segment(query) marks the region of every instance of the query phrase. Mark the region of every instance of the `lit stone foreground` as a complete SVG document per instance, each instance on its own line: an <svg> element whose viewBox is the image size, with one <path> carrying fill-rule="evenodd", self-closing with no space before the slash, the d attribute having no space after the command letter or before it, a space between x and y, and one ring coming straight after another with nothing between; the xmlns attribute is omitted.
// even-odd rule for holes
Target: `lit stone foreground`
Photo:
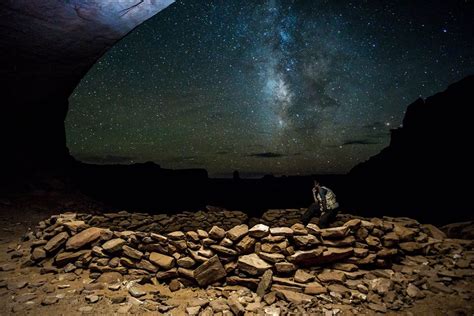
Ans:
<svg viewBox="0 0 474 316"><path fill-rule="evenodd" d="M253 225L241 224L226 230L216 225L207 230L174 231L162 234L150 231L114 230L104 227L106 221L94 221L102 227L92 227L94 215L67 213L52 217L40 223L35 230L27 234L24 248L28 251L18 260L22 267L38 267L42 273L75 274L82 275L86 270L89 286L103 282L109 288L126 290L133 299L152 299L145 286L166 283L172 292L185 288L206 288L221 293L212 299L211 295L198 304L190 303L185 312L191 315L219 313L241 315L283 315L295 306L309 312L320 312L329 310L370 309L374 311L400 310L433 293L448 295L469 295L452 285L459 280L473 280L474 243L470 240L448 239L442 231L431 225L423 225L414 220L406 218L363 219L345 215L339 217L340 226L323 229L312 223L306 226L296 223L288 227L271 227L262 223ZM134 214L124 212L106 217L124 225L108 225L117 228L127 224L132 227ZM153 226L154 221L144 225Z"/></svg>

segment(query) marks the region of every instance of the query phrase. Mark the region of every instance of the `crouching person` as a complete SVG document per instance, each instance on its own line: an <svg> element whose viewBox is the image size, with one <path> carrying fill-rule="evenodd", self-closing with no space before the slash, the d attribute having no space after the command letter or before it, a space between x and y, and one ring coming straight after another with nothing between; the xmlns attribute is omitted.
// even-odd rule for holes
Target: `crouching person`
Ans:
<svg viewBox="0 0 474 316"><path fill-rule="evenodd" d="M314 216L319 216L319 227L323 228L328 227L330 223L334 221L339 211L339 204L336 200L336 196L333 191L326 187L321 185L317 180L314 180L314 186L312 190L313 196L315 202L309 206L308 210L303 214L301 219L303 224L307 225Z"/></svg>

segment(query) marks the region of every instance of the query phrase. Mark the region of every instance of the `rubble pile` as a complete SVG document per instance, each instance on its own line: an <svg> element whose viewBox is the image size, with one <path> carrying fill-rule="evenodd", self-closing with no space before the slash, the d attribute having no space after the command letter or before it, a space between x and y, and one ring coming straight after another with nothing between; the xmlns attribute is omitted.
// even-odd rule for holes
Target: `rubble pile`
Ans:
<svg viewBox="0 0 474 316"><path fill-rule="evenodd" d="M192 229L196 225L204 227L212 222L209 218L186 224L189 229L175 230L168 232L156 233L158 222L167 232L179 222L179 216L172 222L163 223L145 214L118 213L99 216L70 213L61 214L40 222L36 229L27 235L30 251L22 258L23 266L38 266L43 273L68 274L87 271L92 285L112 278L108 285L120 289L126 289L131 297L138 299L149 296L143 285L166 283L172 292L185 288L207 288L208 293L201 303L189 304L186 312L191 315L210 315L214 313L279 315L289 311L323 312L329 310L356 310L363 308L379 312L402 309L431 293L470 295L452 284L474 276L474 243L470 240L448 239L442 231L431 225L423 225L410 218L379 218L365 219L347 215L339 215L334 227L321 229L314 222L305 226L297 222L287 226L274 226L292 221L286 217L290 212L273 210L259 221L253 218L246 224L242 215L233 218L223 213L222 225L214 225L208 229ZM125 279L132 282L120 283L117 279ZM233 221L241 222L227 229Z"/></svg>
<svg viewBox="0 0 474 316"><path fill-rule="evenodd" d="M206 210L202 210L195 212L191 212L187 211L172 215L162 214L152 215L145 213L132 213L125 211L110 213L99 214L81 213L75 214L75 220L82 221L87 225L102 228L107 228L114 231L118 231L131 230L139 232L155 232L166 233L179 230L186 231L190 231L199 229L208 230L213 226L218 225L224 229L229 229L237 225L247 222L248 218L246 214L240 211L232 211L216 207L208 206Z"/></svg>

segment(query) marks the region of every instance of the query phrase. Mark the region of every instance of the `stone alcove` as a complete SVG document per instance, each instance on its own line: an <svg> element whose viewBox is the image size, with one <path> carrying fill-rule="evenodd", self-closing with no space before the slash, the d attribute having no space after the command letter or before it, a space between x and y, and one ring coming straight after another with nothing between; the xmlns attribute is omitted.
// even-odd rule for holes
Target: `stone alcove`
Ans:
<svg viewBox="0 0 474 316"><path fill-rule="evenodd" d="M174 0L44 0L40 1L18 0L8 0L0 3L0 55L1 67L0 82L2 101L0 105L0 137L1 149L0 162L2 174L11 174L28 173L38 168L59 167L69 159L69 154L66 144L64 122L68 109L68 99L80 80L100 57L118 41L136 27L174 2Z"/></svg>

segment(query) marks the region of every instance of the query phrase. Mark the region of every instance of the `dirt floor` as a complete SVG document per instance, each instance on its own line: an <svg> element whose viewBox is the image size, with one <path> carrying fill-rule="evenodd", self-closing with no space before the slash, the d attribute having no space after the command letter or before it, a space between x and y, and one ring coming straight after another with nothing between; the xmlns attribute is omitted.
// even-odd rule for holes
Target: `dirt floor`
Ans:
<svg viewBox="0 0 474 316"><path fill-rule="evenodd" d="M185 288L172 293L168 286L160 284L154 285L150 284L146 285L147 294L139 299L145 304L128 299L127 303L116 303L128 296L126 288L115 291L106 288L93 288L87 285L88 273L79 269L71 273L64 274L40 273L40 267L21 267L17 264L9 271L0 271L0 315L80 315L84 314L103 315L132 314L155 315L159 314L176 315L185 315L185 309L193 299L200 297L206 299L222 289L197 289ZM77 197L38 196L13 200L0 200L0 265L5 270L10 270L9 265L12 261L11 257L23 250L19 242L24 234L41 220L67 209L73 208L80 204L86 209L89 202ZM432 294L423 299L416 301L415 305L400 312L388 311L386 315L474 315L474 283L471 277L470 281L462 280L455 284L463 295L453 294ZM333 310L325 315L348 314L343 307L334 306ZM357 313L370 315L377 314L371 310L364 310ZM158 308L161 312L147 311L147 303L152 310ZM95 301L95 294L100 298L95 304L87 300ZM51 297L51 302L45 301L45 297Z"/></svg>

